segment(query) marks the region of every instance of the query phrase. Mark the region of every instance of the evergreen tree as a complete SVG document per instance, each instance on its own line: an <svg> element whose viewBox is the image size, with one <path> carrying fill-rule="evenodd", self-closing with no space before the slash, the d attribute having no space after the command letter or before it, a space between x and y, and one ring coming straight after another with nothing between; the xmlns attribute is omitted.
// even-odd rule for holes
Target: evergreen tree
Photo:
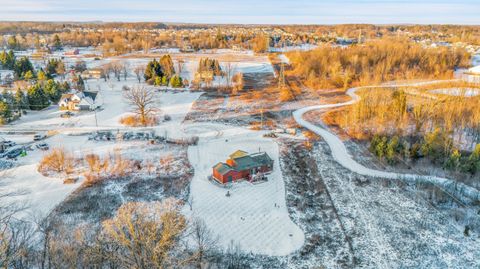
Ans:
<svg viewBox="0 0 480 269"><path fill-rule="evenodd" d="M65 72L63 62L60 60L54 59L50 59L47 64L46 69L46 73L49 78L53 78L53 75L60 74L58 71L63 71L61 72L62 74ZM60 69L64 68L63 69L63 70Z"/></svg>
<svg viewBox="0 0 480 269"><path fill-rule="evenodd" d="M385 156L385 154L387 146L387 137L382 137L378 142L376 145L375 150L375 155L381 159Z"/></svg>
<svg viewBox="0 0 480 269"><path fill-rule="evenodd" d="M79 74L78 76L78 80L77 78L76 86L77 90L82 91L86 90L85 89L85 84L83 79Z"/></svg>
<svg viewBox="0 0 480 269"><path fill-rule="evenodd" d="M33 79L35 72L34 74L34 69L32 64L28 58L27 57L23 57L19 59L19 60L15 62L14 69L14 73L17 78L21 79L25 78L25 76L29 71Z"/></svg>
<svg viewBox="0 0 480 269"><path fill-rule="evenodd" d="M12 36L8 38L7 43L8 48L12 50L15 50L19 48L19 45L17 40L15 36Z"/></svg>
<svg viewBox="0 0 480 269"><path fill-rule="evenodd" d="M44 91L42 87L39 83L37 83L29 88L27 92L27 96L29 108L32 110L41 110L49 106L49 100Z"/></svg>
<svg viewBox="0 0 480 269"><path fill-rule="evenodd" d="M461 154L456 148L450 155L445 164L445 166L447 169L457 171L460 166Z"/></svg>
<svg viewBox="0 0 480 269"><path fill-rule="evenodd" d="M399 148L399 140L397 136L394 136L388 143L388 144L385 150L385 156L388 162L389 163L391 164L395 163L395 157L397 152Z"/></svg>
<svg viewBox="0 0 480 269"><path fill-rule="evenodd" d="M463 169L465 172L469 172L472 174L474 174L480 171L480 144L477 144L475 148L471 154L468 158L463 168Z"/></svg>
<svg viewBox="0 0 480 269"><path fill-rule="evenodd" d="M154 84L155 80L156 82L156 77L162 77L165 75L159 62L154 59L148 63L147 66L145 70L144 77L146 81L150 84Z"/></svg>
<svg viewBox="0 0 480 269"><path fill-rule="evenodd" d="M62 43L58 35L56 34L54 37L53 46L55 49L56 50L60 50L62 47Z"/></svg>
<svg viewBox="0 0 480 269"><path fill-rule="evenodd" d="M10 107L8 103L2 100L0 100L0 125L2 125L8 123L8 122L11 117L11 111Z"/></svg>
<svg viewBox="0 0 480 269"><path fill-rule="evenodd" d="M222 75L222 70L218 61L219 60L207 58L201 58L199 62L198 72L207 72L211 71L216 76Z"/></svg>
<svg viewBox="0 0 480 269"><path fill-rule="evenodd" d="M34 73L33 75L32 71L26 71L28 72L24 73L23 78L28 81L34 78Z"/></svg>
<svg viewBox="0 0 480 269"><path fill-rule="evenodd" d="M175 73L175 71L173 61L170 55L168 54L163 56L162 56L159 63L164 74L167 78L167 80L171 78Z"/></svg>
<svg viewBox="0 0 480 269"><path fill-rule="evenodd" d="M29 108L28 107L28 102L26 99L26 97L23 91L19 90L17 90L14 98L17 106L17 110L21 110Z"/></svg>
<svg viewBox="0 0 480 269"><path fill-rule="evenodd" d="M42 82L45 81L46 81L47 77L47 76L43 70L41 69L37 74L37 80Z"/></svg>
<svg viewBox="0 0 480 269"><path fill-rule="evenodd" d="M44 85L44 91L47 97L53 102L58 102L62 94L66 92L66 89L60 84L56 82L52 79L49 79Z"/></svg>
<svg viewBox="0 0 480 269"><path fill-rule="evenodd" d="M450 146L453 144L451 140L446 134L438 128L433 131L433 132L425 134L423 143L421 149L422 155L429 157L432 161L437 162L443 162L447 156L451 154Z"/></svg>
<svg viewBox="0 0 480 269"><path fill-rule="evenodd" d="M162 79L159 77L155 77L154 84L156 86L161 86L162 84Z"/></svg>
<svg viewBox="0 0 480 269"><path fill-rule="evenodd" d="M14 69L15 63L15 56L13 51L11 49L8 53L5 51L1 52L0 55L0 66L5 69L12 70Z"/></svg>
<svg viewBox="0 0 480 269"><path fill-rule="evenodd" d="M183 87L182 79L178 75L174 75L170 80L170 86L174 88L179 88Z"/></svg>

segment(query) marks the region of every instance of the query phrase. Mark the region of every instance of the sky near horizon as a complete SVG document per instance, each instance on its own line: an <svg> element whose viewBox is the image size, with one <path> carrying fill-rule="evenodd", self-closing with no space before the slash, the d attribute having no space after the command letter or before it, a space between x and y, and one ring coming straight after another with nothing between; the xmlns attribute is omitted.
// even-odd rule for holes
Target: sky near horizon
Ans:
<svg viewBox="0 0 480 269"><path fill-rule="evenodd" d="M178 0L174 1L158 0L9 0L0 0L0 21L144 21L167 22L208 23L278 24L320 24L363 23L386 24L395 23L404 24L408 23L429 24L473 24L480 25L480 0L359 0L218 0Z"/></svg>

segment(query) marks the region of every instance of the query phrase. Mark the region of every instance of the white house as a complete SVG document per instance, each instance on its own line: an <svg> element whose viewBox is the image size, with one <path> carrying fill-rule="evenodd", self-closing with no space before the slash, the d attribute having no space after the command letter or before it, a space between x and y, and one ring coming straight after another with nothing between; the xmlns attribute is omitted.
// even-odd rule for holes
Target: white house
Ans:
<svg viewBox="0 0 480 269"><path fill-rule="evenodd" d="M103 105L103 98L99 92L94 92L84 91L82 92L75 92L62 95L58 104L61 110L72 110L76 111L83 110L94 110Z"/></svg>

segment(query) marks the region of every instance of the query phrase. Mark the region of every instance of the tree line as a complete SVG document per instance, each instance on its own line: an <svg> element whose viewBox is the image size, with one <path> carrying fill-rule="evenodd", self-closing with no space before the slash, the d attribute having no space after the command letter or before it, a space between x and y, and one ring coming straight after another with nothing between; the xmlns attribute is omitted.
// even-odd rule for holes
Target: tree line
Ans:
<svg viewBox="0 0 480 269"><path fill-rule="evenodd" d="M401 159L409 161L414 161L425 157L447 169L475 174L480 171L478 155L480 142L480 96L473 97L457 96L443 96L437 95L433 98L409 94L411 88L399 88L395 89L383 88L361 90L356 92L361 96L361 100L351 106L330 113L327 117L330 122L342 128L353 138L370 141L370 149L376 156L393 164Z"/></svg>
<svg viewBox="0 0 480 269"><path fill-rule="evenodd" d="M31 222L17 220L12 216L16 212L21 212L22 208L9 203L7 207L1 207L0 216L0 267L20 269L35 268L185 268L228 268L233 269L250 268L248 261L248 255L244 254L238 246L232 243L226 250L219 249L217 245L218 240L207 227L203 220L197 219L188 220L181 212L182 204L173 198L169 198L158 202L128 202L122 205L112 218L106 219L97 225L78 224L73 227L53 216ZM15 193L5 193L11 196Z"/></svg>
<svg viewBox="0 0 480 269"><path fill-rule="evenodd" d="M378 41L371 41L361 44L350 46L346 48L337 46L325 45L311 51L298 51L287 54L294 69L289 74L300 76L307 86L314 88L347 88L353 85L370 85L388 81L410 79L451 78L455 69L470 66L470 55L464 49L452 49L447 47L429 48L405 39L390 39L386 38Z"/></svg>
<svg viewBox="0 0 480 269"><path fill-rule="evenodd" d="M155 59L149 62L144 70L136 69L137 77L139 77L141 72L143 72L143 75L146 82L151 85L162 86L170 86L174 88L178 88L183 87L184 83L183 79L177 74L175 70L173 61L170 55L167 54L161 57L159 61Z"/></svg>
<svg viewBox="0 0 480 269"><path fill-rule="evenodd" d="M22 112L28 109L33 110L40 110L46 108L52 103L58 102L62 94L66 92L70 89L70 85L66 82L58 82L54 80L55 75L65 75L65 66L61 60L54 59L48 60L45 70L41 69L37 72L28 58L23 56L18 60L12 50L8 52L4 51L0 53L0 64L2 68L13 70L15 80L26 80L22 87L15 90L4 90L0 95L0 124L5 124L21 116ZM83 81L80 76L75 80L78 87L82 87Z"/></svg>

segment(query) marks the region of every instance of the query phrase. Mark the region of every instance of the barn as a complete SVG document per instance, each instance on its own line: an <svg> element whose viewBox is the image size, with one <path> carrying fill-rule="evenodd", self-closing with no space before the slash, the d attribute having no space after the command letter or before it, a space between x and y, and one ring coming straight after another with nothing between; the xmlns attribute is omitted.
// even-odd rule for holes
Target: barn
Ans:
<svg viewBox="0 0 480 269"><path fill-rule="evenodd" d="M251 154L241 150L238 150L231 154L225 163L220 162L213 166L213 171L212 175L213 179L222 184L231 183L240 180L244 180L253 181L257 175L267 174L273 170L273 161L266 152L262 152Z"/></svg>

